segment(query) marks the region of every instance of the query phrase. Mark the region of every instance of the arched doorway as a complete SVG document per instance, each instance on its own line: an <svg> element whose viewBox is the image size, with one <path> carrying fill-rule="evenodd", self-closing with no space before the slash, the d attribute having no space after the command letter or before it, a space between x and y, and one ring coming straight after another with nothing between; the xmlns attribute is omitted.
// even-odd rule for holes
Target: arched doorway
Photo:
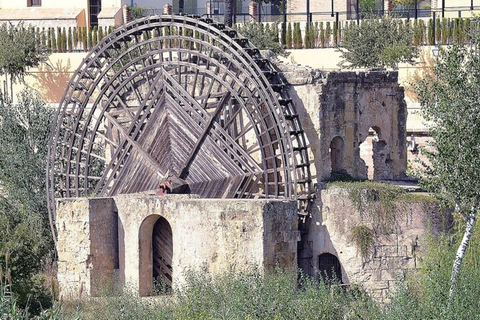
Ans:
<svg viewBox="0 0 480 320"><path fill-rule="evenodd" d="M172 265L173 249L172 230L170 225L166 219L160 216L154 225L152 235L152 245L153 287L153 294L170 293L172 286Z"/></svg>
<svg viewBox="0 0 480 320"><path fill-rule="evenodd" d="M336 173L340 172L345 169L344 168L343 164L344 156L344 141L341 137L337 136L332 139L330 146L331 169L331 173Z"/></svg>
<svg viewBox="0 0 480 320"><path fill-rule="evenodd" d="M318 259L319 267L319 273L323 281L327 282L333 280L337 280L342 282L342 274L340 261L338 259L335 255L329 253L325 253L320 255Z"/></svg>

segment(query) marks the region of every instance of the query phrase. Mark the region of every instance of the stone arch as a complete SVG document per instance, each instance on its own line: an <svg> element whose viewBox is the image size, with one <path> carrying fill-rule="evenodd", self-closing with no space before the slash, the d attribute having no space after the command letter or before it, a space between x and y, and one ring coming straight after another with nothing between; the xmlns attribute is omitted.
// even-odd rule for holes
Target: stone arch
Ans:
<svg viewBox="0 0 480 320"><path fill-rule="evenodd" d="M173 237L172 229L170 224L167 219L159 215L149 215L142 223L139 230L139 296L147 296L152 294L154 287L154 277L163 281L167 288L172 286Z"/></svg>
<svg viewBox="0 0 480 320"><path fill-rule="evenodd" d="M331 167L331 171L332 173L341 172L345 170L344 163L344 152L345 144L343 139L339 136L335 136L332 140L330 144L330 153Z"/></svg>
<svg viewBox="0 0 480 320"><path fill-rule="evenodd" d="M384 174L388 160L387 147L387 143L383 138L381 128L378 126L370 126L365 139L361 142L359 146L360 150L360 158L364 161L366 168L365 177L371 180L380 180L384 178Z"/></svg>
<svg viewBox="0 0 480 320"><path fill-rule="evenodd" d="M318 256L318 268L320 277L323 281L327 281L335 279L343 283L342 280L342 270L340 262L338 258L334 255L330 253L324 253Z"/></svg>

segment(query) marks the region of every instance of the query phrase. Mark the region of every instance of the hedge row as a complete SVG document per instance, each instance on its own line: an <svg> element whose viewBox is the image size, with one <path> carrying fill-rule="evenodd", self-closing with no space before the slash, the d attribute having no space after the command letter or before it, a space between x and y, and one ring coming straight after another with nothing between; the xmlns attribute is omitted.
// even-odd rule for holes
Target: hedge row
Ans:
<svg viewBox="0 0 480 320"><path fill-rule="evenodd" d="M469 43L471 30L473 27L478 28L469 18L436 18L435 23L432 18L428 20L400 20L401 26L414 29L413 45L422 45L464 43ZM299 23L288 23L285 36L276 37L276 41L280 41L287 49L316 48L341 47L344 29L356 26L356 21L345 21L338 23L328 21L326 22L317 22L306 25L303 31ZM52 52L90 51L104 36L112 32L113 27L95 27L91 28L81 27L75 27L59 28L36 28L36 37L41 44ZM271 28L268 23L259 30L263 31ZM274 24L273 28L278 31L278 25Z"/></svg>
<svg viewBox="0 0 480 320"><path fill-rule="evenodd" d="M103 37L112 32L113 27L98 27L88 28L84 27L52 28L37 28L35 30L37 42L52 52L63 52L86 51L91 50Z"/></svg>
<svg viewBox="0 0 480 320"><path fill-rule="evenodd" d="M469 43L472 28L480 28L480 25L473 23L470 18L442 18L444 19L437 18L434 22L432 18L428 20L399 20L402 27L412 28L414 30L413 45L426 45L441 44L446 45L455 43L464 44ZM282 44L288 49L313 48L320 48L337 47L342 45L343 29L356 26L356 21L345 21L338 23L328 21L326 22L317 22L306 25L303 34L299 23L287 23L286 36L279 39L285 39Z"/></svg>

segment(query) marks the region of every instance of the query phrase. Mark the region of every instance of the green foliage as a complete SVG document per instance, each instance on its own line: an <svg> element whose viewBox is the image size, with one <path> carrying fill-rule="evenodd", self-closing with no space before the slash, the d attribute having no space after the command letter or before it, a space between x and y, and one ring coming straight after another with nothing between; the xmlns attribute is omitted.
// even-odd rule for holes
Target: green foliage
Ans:
<svg viewBox="0 0 480 320"><path fill-rule="evenodd" d="M377 0L360 0L360 5L359 3L360 11L363 13L369 13L373 12L376 8Z"/></svg>
<svg viewBox="0 0 480 320"><path fill-rule="evenodd" d="M441 43L442 39L442 27L440 18L437 18L436 21L435 32L435 36L436 42L437 44Z"/></svg>
<svg viewBox="0 0 480 320"><path fill-rule="evenodd" d="M308 23L310 24L306 25L305 36L304 42L305 46L305 48L314 48L315 46L315 34L314 27L313 23Z"/></svg>
<svg viewBox="0 0 480 320"><path fill-rule="evenodd" d="M443 18L441 24L441 43L444 45L448 43L448 23L446 18Z"/></svg>
<svg viewBox="0 0 480 320"><path fill-rule="evenodd" d="M93 29L92 32L92 47L96 46L98 43L98 30L96 26L91 29Z"/></svg>
<svg viewBox="0 0 480 320"><path fill-rule="evenodd" d="M25 28L21 23L15 27L9 23L5 23L0 26L0 74L5 74L10 77L10 96L4 91L4 96L13 99L13 92L12 83L17 81L23 83L24 78L27 73L29 68L35 67L48 60L48 51L36 40L34 28Z"/></svg>
<svg viewBox="0 0 480 320"><path fill-rule="evenodd" d="M478 215L480 196L480 150L478 142L480 135L480 114L479 110L480 102L480 57L471 49L455 44L450 48L441 50L440 55L434 66L433 73L418 81L416 88L422 107L422 113L425 119L429 124L429 132L433 138L426 153L431 165L426 168L425 175L421 181L425 188L433 192L443 201L453 203L456 211L464 220L464 237L453 262L449 303L453 303L455 288L460 271Z"/></svg>
<svg viewBox="0 0 480 320"><path fill-rule="evenodd" d="M325 31L323 27L323 22L320 22L319 35L319 40L321 48L325 48L326 44L325 33Z"/></svg>
<svg viewBox="0 0 480 320"><path fill-rule="evenodd" d="M44 48L48 50L46 35L46 32L44 27L43 26L41 33L41 43Z"/></svg>
<svg viewBox="0 0 480 320"><path fill-rule="evenodd" d="M280 41L279 36L279 32L278 23L273 23L275 24L272 24L273 41L274 41L278 43Z"/></svg>
<svg viewBox="0 0 480 320"><path fill-rule="evenodd" d="M333 23L333 44L336 48L338 45L338 25L337 23Z"/></svg>
<svg viewBox="0 0 480 320"><path fill-rule="evenodd" d="M344 31L343 48L340 49L342 53L342 59L341 66L351 68L361 67L368 68L386 68L384 67L396 68L399 62L412 63L419 49L412 45L412 41L413 35L410 28L400 28L399 21L388 16L381 19L377 19L363 20L360 26L351 24Z"/></svg>
<svg viewBox="0 0 480 320"><path fill-rule="evenodd" d="M84 51L87 51L88 49L87 33L87 29L86 27L82 27L80 28L81 34L81 38L83 46Z"/></svg>
<svg viewBox="0 0 480 320"><path fill-rule="evenodd" d="M435 44L435 33L433 27L433 20L431 17L428 22L428 34L427 36L428 44L431 45Z"/></svg>
<svg viewBox="0 0 480 320"><path fill-rule="evenodd" d="M75 50L77 49L79 39L78 34L77 28L75 27L73 27L72 36L72 40L73 38L72 43L73 41L72 45L72 49Z"/></svg>
<svg viewBox="0 0 480 320"><path fill-rule="evenodd" d="M52 40L50 28L48 28L47 33L47 47L50 53L51 52L53 51L52 48Z"/></svg>
<svg viewBox="0 0 480 320"><path fill-rule="evenodd" d="M11 289L18 299L19 307L24 308L28 305L31 312L38 312L41 305L47 307L50 300L42 290L42 280L36 275L40 271L42 258L52 250L51 234L48 230L48 216L46 207L45 174L46 158L50 124L52 120L53 110L47 108L39 96L29 91L22 91L18 97L18 104L4 103L0 104L0 184L2 191L0 198L0 227L2 234L0 241L0 265L9 260L11 272Z"/></svg>
<svg viewBox="0 0 480 320"><path fill-rule="evenodd" d="M422 250L423 254L420 263L421 267L419 272L407 275L407 279L385 312L385 319L443 319L447 320L466 319L478 319L478 310L480 310L480 301L475 293L480 291L480 277L477 276L480 269L480 233L477 229L472 237L470 248L471 252L465 259L462 273L457 284L457 289L459 293L449 305L448 300L448 293L450 281L451 264L455 256L456 250L462 237L462 231L457 229L461 224L458 220L456 226L451 234L445 234L438 236L430 236L424 241Z"/></svg>
<svg viewBox="0 0 480 320"><path fill-rule="evenodd" d="M275 28L264 28L262 23L253 22L249 22L239 26L238 31L242 35L250 40L258 49L263 50L270 50L275 53L278 54L283 52L283 49L281 45L278 41L278 34Z"/></svg>
<svg viewBox="0 0 480 320"><path fill-rule="evenodd" d="M294 23L293 36L293 48L296 49L301 49L303 46L301 29L300 28L300 24L298 23Z"/></svg>
<svg viewBox="0 0 480 320"><path fill-rule="evenodd" d="M56 309L60 309L59 318L64 319L71 319L76 317L84 319L251 319L304 319L308 320L337 319L378 319L381 311L365 294L359 290L346 291L335 283L325 284L316 282L306 277L302 277L297 281L298 276L296 272L278 270L264 276L257 271L245 272L229 272L214 278L203 272L190 272L185 285L179 289L175 298L157 302L153 307L141 302L139 298L127 294L122 297L113 297L103 301L97 300L82 303L75 306L59 305Z"/></svg>
<svg viewBox="0 0 480 320"><path fill-rule="evenodd" d="M480 193L480 182L477 178L480 174L480 150L478 146L478 139L480 135L480 128L475 124L480 123L480 113L478 109L480 102L480 57L474 54L467 48L456 45L449 49L442 49L432 75L420 80L416 88L419 95L424 117L428 121L430 133L434 139L430 142L431 151L426 153L432 165L426 172L423 182L424 186L432 191L437 192L440 197L452 200L466 209L470 209Z"/></svg>
<svg viewBox="0 0 480 320"><path fill-rule="evenodd" d="M286 47L287 49L291 49L293 46L293 37L292 26L290 22L288 24L286 36Z"/></svg>
<svg viewBox="0 0 480 320"><path fill-rule="evenodd" d="M148 11L146 8L135 6L129 6L128 8L130 15L130 20L134 20L147 16Z"/></svg>
<svg viewBox="0 0 480 320"><path fill-rule="evenodd" d="M87 50L91 50L93 47L93 29L94 28L90 27L87 32L88 32L87 43Z"/></svg>
<svg viewBox="0 0 480 320"><path fill-rule="evenodd" d="M368 181L362 182L348 182L338 181L329 183L327 187L340 187L347 190L350 199L355 207L361 215L364 222L370 225L375 235L387 235L392 233L397 227L397 219L392 212L401 212L406 202L412 199L406 198L406 194L405 190L397 186L389 184Z"/></svg>
<svg viewBox="0 0 480 320"><path fill-rule="evenodd" d="M353 241L360 252L363 260L364 261L368 260L371 254L374 241L374 235L371 229L364 225L360 225L352 228L351 232Z"/></svg>
<svg viewBox="0 0 480 320"><path fill-rule="evenodd" d="M104 29L103 27L99 27L98 32L98 42L100 42L104 37Z"/></svg>
<svg viewBox="0 0 480 320"><path fill-rule="evenodd" d="M68 52L72 52L73 51L73 47L72 30L70 26L68 29L68 31L67 46Z"/></svg>
<svg viewBox="0 0 480 320"><path fill-rule="evenodd" d="M326 22L325 37L325 43L326 47L328 47L330 46L331 36L332 31L330 26L330 22Z"/></svg>

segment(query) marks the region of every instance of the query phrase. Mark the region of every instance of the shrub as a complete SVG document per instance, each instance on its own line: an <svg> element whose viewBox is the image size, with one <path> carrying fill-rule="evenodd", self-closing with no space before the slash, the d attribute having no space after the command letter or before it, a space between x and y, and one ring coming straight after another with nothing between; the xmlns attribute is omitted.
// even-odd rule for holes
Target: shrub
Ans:
<svg viewBox="0 0 480 320"><path fill-rule="evenodd" d="M323 22L320 22L319 36L319 40L321 48L325 48L326 47L325 32L325 31L323 27Z"/></svg>
<svg viewBox="0 0 480 320"><path fill-rule="evenodd" d="M284 52L281 45L275 38L275 29L268 26L264 28L263 24L255 22L250 22L239 26L238 31L243 36L249 39L258 49L263 50L270 50L276 54Z"/></svg>
<svg viewBox="0 0 480 320"><path fill-rule="evenodd" d="M325 37L325 43L326 47L330 47L331 41L331 36L332 32L330 24L330 22L326 22Z"/></svg>
<svg viewBox="0 0 480 320"><path fill-rule="evenodd" d="M442 39L442 27L440 18L438 18L436 19L435 36L436 42L437 44L441 43Z"/></svg>
<svg viewBox="0 0 480 320"><path fill-rule="evenodd" d="M371 254L373 244L374 242L373 232L369 227L362 225L353 227L351 231L353 240L357 248L360 252L363 261L369 260L368 259Z"/></svg>
<svg viewBox="0 0 480 320"><path fill-rule="evenodd" d="M82 302L73 306L59 304L56 309L61 311L58 318L67 319L75 317L83 319L241 319L361 319L377 319L382 311L363 293L359 290L346 291L334 282L326 284L317 282L307 277L300 276L294 271L287 271L277 270L264 276L259 272L255 270L242 272L228 272L213 278L206 273L190 271L185 285L179 289L175 298L149 306L133 295L128 293L121 297L113 297L103 300L94 300L90 302Z"/></svg>
<svg viewBox="0 0 480 320"><path fill-rule="evenodd" d="M295 23L294 26L293 35L293 39L294 49L301 49L303 46L302 39L302 35L300 27L300 23Z"/></svg>
<svg viewBox="0 0 480 320"><path fill-rule="evenodd" d="M72 30L70 26L68 29L68 42L67 40L68 48L68 52L72 52L73 51L73 47Z"/></svg>
<svg viewBox="0 0 480 320"><path fill-rule="evenodd" d="M431 17L428 22L428 37L427 35L428 40L428 44L431 45L435 44L435 32L433 28L433 20Z"/></svg>
<svg viewBox="0 0 480 320"><path fill-rule="evenodd" d="M292 49L293 38L292 29L291 23L289 21L286 34L286 48L288 49Z"/></svg>

